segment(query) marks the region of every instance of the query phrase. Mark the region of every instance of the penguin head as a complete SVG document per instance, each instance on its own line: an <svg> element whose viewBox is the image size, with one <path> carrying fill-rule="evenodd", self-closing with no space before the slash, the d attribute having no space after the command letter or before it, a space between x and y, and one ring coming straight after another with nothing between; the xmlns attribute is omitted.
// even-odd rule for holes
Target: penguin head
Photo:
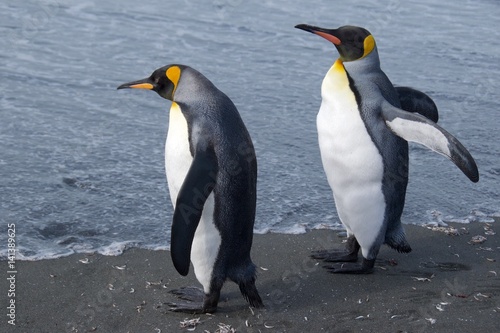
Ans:
<svg viewBox="0 0 500 333"><path fill-rule="evenodd" d="M340 59L345 62L350 61L354 61L363 58L372 52L375 48L375 40L369 31L361 27L353 26L345 26L335 29L327 29L305 24L299 24L294 27L300 29L313 33L322 37L333 43L337 49L340 55Z"/></svg>
<svg viewBox="0 0 500 333"><path fill-rule="evenodd" d="M179 82L183 70L185 66L175 64L162 67L156 70L147 78L130 82L121 85L116 89L123 89L127 88L152 90L158 93L163 98L173 101L175 92Z"/></svg>

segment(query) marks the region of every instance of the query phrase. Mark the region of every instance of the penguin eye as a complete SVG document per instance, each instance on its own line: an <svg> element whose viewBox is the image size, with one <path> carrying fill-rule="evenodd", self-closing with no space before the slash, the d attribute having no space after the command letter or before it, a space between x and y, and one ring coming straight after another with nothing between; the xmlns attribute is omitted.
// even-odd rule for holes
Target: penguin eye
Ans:
<svg viewBox="0 0 500 333"><path fill-rule="evenodd" d="M159 77L155 77L153 81L155 84L158 84L159 81Z"/></svg>

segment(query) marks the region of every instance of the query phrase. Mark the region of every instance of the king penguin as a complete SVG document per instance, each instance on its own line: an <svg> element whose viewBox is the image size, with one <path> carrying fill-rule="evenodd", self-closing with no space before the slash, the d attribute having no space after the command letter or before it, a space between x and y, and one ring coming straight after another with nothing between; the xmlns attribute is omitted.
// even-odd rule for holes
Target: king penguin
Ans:
<svg viewBox="0 0 500 333"><path fill-rule="evenodd" d="M165 165L169 191L174 209L171 233L171 257L176 270L183 276L187 275L192 261L196 277L203 287L203 291L193 287L183 288L172 292L188 303L169 303L172 311L195 313L211 313L216 311L222 287L227 278L237 283L244 298L254 307L262 307L263 303L255 286L256 268L250 257L252 243L256 204L257 163L252 140L233 102L203 75L189 66L173 64L155 70L148 78L120 85L118 89L128 88L154 90L162 97L172 101L169 116L169 125L165 148Z"/></svg>
<svg viewBox="0 0 500 333"><path fill-rule="evenodd" d="M480 180L477 166L471 155L461 143L437 124L437 110L432 100L427 99L425 94L406 88L396 89L382 70L374 37L364 27L344 26L337 29L327 29L303 24L295 27L323 37L334 44L340 56L327 73L322 83L321 92L322 100L317 119L318 138L322 162L329 184L332 189L335 203L340 220L347 230L348 239L345 251L314 251L312 257L335 263L324 266L333 273L371 273L380 248L384 243L400 252L406 253L412 250L407 240L401 222L408 179L408 141L417 142L451 159L472 182ZM359 249L363 255L361 264L357 263ZM402 110L402 101L408 110Z"/></svg>

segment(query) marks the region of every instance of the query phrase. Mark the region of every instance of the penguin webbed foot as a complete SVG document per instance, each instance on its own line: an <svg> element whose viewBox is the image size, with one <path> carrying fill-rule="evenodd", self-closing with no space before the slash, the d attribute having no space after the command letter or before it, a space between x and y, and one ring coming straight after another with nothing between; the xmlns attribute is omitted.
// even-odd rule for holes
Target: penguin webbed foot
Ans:
<svg viewBox="0 0 500 333"><path fill-rule="evenodd" d="M358 259L358 254L360 246L355 237L352 235L347 238L346 246L345 250L320 250L312 251L310 256L314 259L318 259L323 260L327 262L356 262Z"/></svg>
<svg viewBox="0 0 500 333"><path fill-rule="evenodd" d="M314 259L322 260L326 262L356 262L358 258L357 253L353 253L348 251L342 250L315 250L317 251L312 251L310 257Z"/></svg>
<svg viewBox="0 0 500 333"><path fill-rule="evenodd" d="M178 303L174 302L170 302L166 303L170 308L167 310L174 312L180 312L193 314L214 313L217 309L218 297L219 293L215 293L211 298L210 295L206 295L200 288L194 287L184 287L179 289L168 291L173 295L182 300L187 301Z"/></svg>
<svg viewBox="0 0 500 333"><path fill-rule="evenodd" d="M180 312L192 314L196 314L213 313L216 311L216 306L215 308L211 308L209 309L205 308L203 302L185 302L181 303L169 302L170 303L165 303L171 308L167 309L172 312Z"/></svg>
<svg viewBox="0 0 500 333"><path fill-rule="evenodd" d="M171 290L168 292L176 296L177 298L191 302L195 302L202 303L205 297L203 290L199 288L195 287L181 287L183 288Z"/></svg>
<svg viewBox="0 0 500 333"><path fill-rule="evenodd" d="M368 274L373 273L373 268L375 263L375 259L370 260L364 259L361 264L349 262L339 263L328 265L322 266L327 269L330 273L339 274Z"/></svg>

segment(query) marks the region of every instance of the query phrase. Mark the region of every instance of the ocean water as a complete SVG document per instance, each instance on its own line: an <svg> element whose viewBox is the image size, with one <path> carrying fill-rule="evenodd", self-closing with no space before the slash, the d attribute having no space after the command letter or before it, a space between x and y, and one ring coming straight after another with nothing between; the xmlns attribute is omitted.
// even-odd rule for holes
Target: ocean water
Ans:
<svg viewBox="0 0 500 333"><path fill-rule="evenodd" d="M383 69L395 84L413 86L431 95L440 109L440 124L459 139L471 151L479 166L480 182L474 185L447 159L415 144L411 144L409 184L403 223L487 222L500 215L500 81L500 3L495 0L420 1L416 4L400 0L378 1L267 1L215 0L206 2L185 0L169 1L23 1L7 0L0 2L0 254L5 257L7 250L7 224L16 224L17 259L35 260L62 256L77 252L98 252L111 255L120 254L127 246L157 249L168 248L172 210L164 173L164 142L168 125L169 102L150 92L116 91L118 84L148 76L154 69L170 63L186 63L202 72L235 102L253 138L259 163L258 200L255 232L301 233L313 228L340 228L331 193L322 169L314 120L320 104L320 87L323 76L337 57L336 49L323 39L293 28L295 24L306 23L332 28L347 24L364 26L372 32L378 44Z"/></svg>

